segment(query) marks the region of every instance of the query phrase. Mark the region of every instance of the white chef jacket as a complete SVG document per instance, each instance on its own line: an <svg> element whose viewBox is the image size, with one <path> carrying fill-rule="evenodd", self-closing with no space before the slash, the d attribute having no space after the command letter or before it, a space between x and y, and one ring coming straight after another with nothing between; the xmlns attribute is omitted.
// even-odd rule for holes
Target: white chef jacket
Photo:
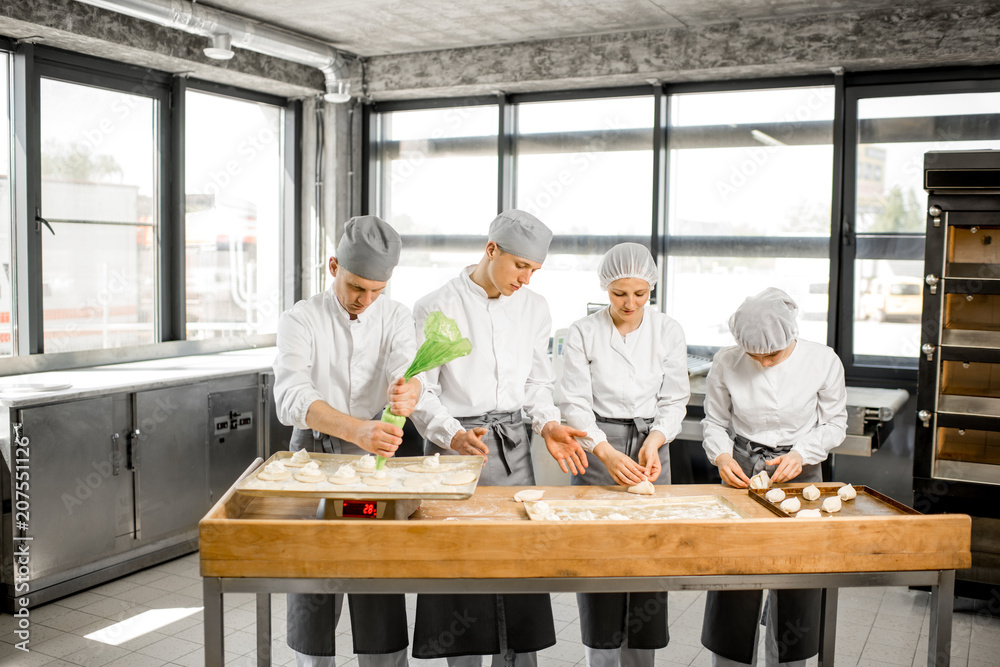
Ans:
<svg viewBox="0 0 1000 667"><path fill-rule="evenodd" d="M805 465L816 464L825 460L830 451L842 443L846 435L846 390L843 365L832 349L824 345L799 339L789 357L775 366L764 368L752 359L738 346L723 348L716 354L708 376L703 418L704 438L703 445L709 460L714 463L720 454L733 452L732 431L754 442L775 447L789 445L800 454Z"/></svg>
<svg viewBox="0 0 1000 667"><path fill-rule="evenodd" d="M607 307L572 324L564 343L564 366L560 409L568 425L587 432L587 437L578 439L588 452L608 438L596 422L595 415L615 419L654 418L650 429L661 432L669 444L680 432L689 396L686 341L680 325L668 315L646 308L639 327L623 340L614 323Z"/></svg>
<svg viewBox="0 0 1000 667"><path fill-rule="evenodd" d="M390 384L401 377L412 361L416 350L413 320L406 307L381 294L355 321L339 302L332 288L297 303L280 317L277 330L277 356L273 365L275 376L274 392L279 422L307 430L306 417L309 406L318 399L324 401L339 412L361 419L372 419L387 403L387 391Z"/></svg>
<svg viewBox="0 0 1000 667"><path fill-rule="evenodd" d="M456 418L477 416L493 412L515 412L525 409L537 434L550 421L560 421L560 414L553 401L554 371L547 355L551 324L550 311L544 298L523 286L511 295L488 298L486 291L470 279L474 266L470 266L443 286L419 300L414 308L418 340L423 341L423 324L430 312L438 311L455 320L460 330L472 343L472 354L454 360L425 374L423 401L411 418L425 438L443 449L450 449L452 438L463 428Z"/></svg>

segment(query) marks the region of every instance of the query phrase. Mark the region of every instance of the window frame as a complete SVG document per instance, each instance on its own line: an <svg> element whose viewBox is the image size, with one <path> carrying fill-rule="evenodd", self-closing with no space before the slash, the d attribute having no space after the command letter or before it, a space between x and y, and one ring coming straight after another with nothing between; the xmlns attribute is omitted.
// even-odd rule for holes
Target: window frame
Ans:
<svg viewBox="0 0 1000 667"><path fill-rule="evenodd" d="M184 98L188 88L255 102L270 103L283 109L281 161L283 170L281 216L281 310L287 308L300 297L301 177L302 102L174 74L25 42L0 40L0 48L11 53L9 102L11 107L11 190L12 286L13 294L11 314L13 356L0 359L0 375L7 375L254 348L275 345L276 334L230 337L200 341L185 341L184 202ZM155 342L151 344L45 354L43 344L42 311L41 234L48 232L36 218L41 196L40 91L42 77L154 98L157 119L155 142L158 150L156 179L157 241Z"/></svg>

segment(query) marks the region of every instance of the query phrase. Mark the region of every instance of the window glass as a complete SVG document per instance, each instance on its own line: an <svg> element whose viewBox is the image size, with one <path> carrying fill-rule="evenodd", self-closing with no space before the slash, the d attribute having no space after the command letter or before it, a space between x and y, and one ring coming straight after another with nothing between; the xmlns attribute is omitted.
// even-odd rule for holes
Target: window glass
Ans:
<svg viewBox="0 0 1000 667"><path fill-rule="evenodd" d="M489 224L496 215L497 197L497 131L499 119L497 105L391 112L379 115L379 166L377 214L391 224L403 237L403 252L388 289L392 297L411 307L415 301L457 275L462 267L477 262L481 256Z"/></svg>
<svg viewBox="0 0 1000 667"><path fill-rule="evenodd" d="M274 333L281 310L281 249L283 161L282 156L282 109L271 105L189 90L186 99L186 144L185 153L186 199L185 257L186 267L186 335L189 340Z"/></svg>
<svg viewBox="0 0 1000 667"><path fill-rule="evenodd" d="M1000 92L866 98L858 100L855 217L857 233L857 251L854 272L854 353L856 362L882 365L889 364L916 368L920 336L926 195L923 189L924 152L936 150L1000 149Z"/></svg>
<svg viewBox="0 0 1000 667"><path fill-rule="evenodd" d="M154 101L147 97L45 78L41 79L41 214L51 226L42 233L43 331L45 353L111 348L155 342L157 217L156 164L157 115Z"/></svg>
<svg viewBox="0 0 1000 667"><path fill-rule="evenodd" d="M790 89L681 94L670 96L668 137L669 165L667 231L667 268L666 311L683 325L689 346L715 348L734 344L727 325L728 318L745 298L771 286L786 290L800 307L799 327L802 338L827 343L830 223L833 167L833 139L834 91L831 86Z"/></svg>
<svg viewBox="0 0 1000 667"><path fill-rule="evenodd" d="M518 104L516 146L516 207L531 212L552 229L555 238L543 268L532 280L532 287L547 297L556 330L587 315L587 303L608 303L607 293L600 290L596 270L601 256L615 243L628 240L649 245L652 224L653 153L652 148L653 96Z"/></svg>
<svg viewBox="0 0 1000 667"><path fill-rule="evenodd" d="M8 77L10 56L6 53L0 52L0 356L10 356L12 352L12 333L13 273L11 239L12 202L11 197L12 183L10 163L10 89Z"/></svg>

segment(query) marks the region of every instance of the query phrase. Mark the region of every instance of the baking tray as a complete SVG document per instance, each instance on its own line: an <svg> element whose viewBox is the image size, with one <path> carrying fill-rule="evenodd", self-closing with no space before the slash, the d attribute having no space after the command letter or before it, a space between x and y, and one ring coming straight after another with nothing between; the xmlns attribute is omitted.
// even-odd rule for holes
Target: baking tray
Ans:
<svg viewBox="0 0 1000 667"><path fill-rule="evenodd" d="M563 520L698 520L721 519L743 519L749 516L724 497L712 495L652 498L592 499L527 501L523 503L530 520L546 520L544 514L536 510L538 503L543 502Z"/></svg>
<svg viewBox="0 0 1000 667"><path fill-rule="evenodd" d="M356 483L343 485L335 484L326 481L313 484L300 482L291 477L281 481L263 481L256 477L272 460L288 460L294 453L287 451L278 451L237 485L236 490L243 495L372 500L419 499L463 500L472 496L478 483L484 460L483 456L440 456L440 466L454 466L441 473L410 472L404 468L409 465L419 465L426 457L394 457L386 460L385 468L394 481L389 486L371 486L362 481L372 473L358 471L359 479ZM310 458L319 464L321 470L328 478L343 465L352 464L360 459L359 455L311 453ZM473 481L463 485L454 486L441 484L442 480L449 475L466 471L475 474ZM415 477L423 478L427 484L414 487L403 486L404 481ZM296 468L290 468L294 475Z"/></svg>
<svg viewBox="0 0 1000 667"><path fill-rule="evenodd" d="M823 518L835 516L857 517L862 516L884 516L919 515L919 512L866 486L854 486L858 496L852 500L843 502L841 511L833 514L821 512ZM773 485L768 489L749 489L749 496L779 517L790 518L794 516L766 499L765 495L770 489L779 488L785 492L786 498L797 497L801 503L801 509L820 509L824 500L831 496L836 496L841 484L814 484L821 494L818 499L811 501L802 497L803 487L787 487L780 485Z"/></svg>

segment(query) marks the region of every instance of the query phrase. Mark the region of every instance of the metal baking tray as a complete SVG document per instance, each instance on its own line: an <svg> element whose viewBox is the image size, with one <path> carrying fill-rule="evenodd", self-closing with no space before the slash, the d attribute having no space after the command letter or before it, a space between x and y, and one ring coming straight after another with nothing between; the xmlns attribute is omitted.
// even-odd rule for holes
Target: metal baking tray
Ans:
<svg viewBox="0 0 1000 667"><path fill-rule="evenodd" d="M364 483L363 479L371 474L359 471L359 480L354 484L336 485L327 481L316 483L305 483L295 480L293 476L281 481L267 481L256 478L272 460L286 460L292 458L293 452L280 450L237 484L236 491L245 495L369 500L422 499L463 500L472 496L478 483L484 460L483 456L440 456L440 467L450 466L444 473L413 472L406 470L406 466L421 464L426 457L396 457L387 459L385 466L389 475L395 478L392 484L387 486L375 486ZM310 452L310 458L320 464L320 469L329 478L343 465L357 462L362 456L353 455L318 453ZM476 477L467 484L455 486L441 484L444 478L456 472L472 472ZM415 476L427 481L424 485L412 487L404 486L402 482Z"/></svg>
<svg viewBox="0 0 1000 667"><path fill-rule="evenodd" d="M657 498L587 499L577 499L542 501L524 501L524 507L531 520L546 520L545 515L536 509L539 502L543 502L563 520L626 520L639 520L643 521L660 520L689 520L740 519L747 518L747 514L738 508L727 498L714 495L697 496L677 496Z"/></svg>
<svg viewBox="0 0 1000 667"><path fill-rule="evenodd" d="M833 514L822 512L823 518L834 516L858 517L863 516L882 516L919 515L919 512L866 486L854 486L858 496L852 500L843 502L841 511ZM818 499L811 501L802 497L803 487L786 487L779 484L766 489L748 489L749 496L779 517L792 518L793 516L765 498L765 493L774 488L779 488L785 492L786 498L797 497L801 503L801 509L820 509L824 500L831 496L836 496L841 484L814 484L821 494Z"/></svg>

